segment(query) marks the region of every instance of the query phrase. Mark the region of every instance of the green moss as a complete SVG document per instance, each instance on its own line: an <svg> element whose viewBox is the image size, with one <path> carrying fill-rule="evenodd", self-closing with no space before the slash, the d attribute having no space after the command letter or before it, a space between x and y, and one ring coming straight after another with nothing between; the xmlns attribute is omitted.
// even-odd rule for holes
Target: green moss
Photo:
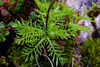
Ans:
<svg viewBox="0 0 100 67"><path fill-rule="evenodd" d="M85 41L81 47L80 45L80 51L82 56L81 60L83 65L83 67L89 66L87 67L99 67L100 65L100 38L94 39L90 37L90 38Z"/></svg>

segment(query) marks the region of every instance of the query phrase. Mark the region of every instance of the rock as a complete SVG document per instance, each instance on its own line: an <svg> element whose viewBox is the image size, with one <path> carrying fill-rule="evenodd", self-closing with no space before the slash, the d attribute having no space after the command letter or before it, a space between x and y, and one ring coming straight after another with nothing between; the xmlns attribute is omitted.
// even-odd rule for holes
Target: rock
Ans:
<svg viewBox="0 0 100 67"><path fill-rule="evenodd" d="M99 8L100 8L100 4L96 7ZM98 1L96 3L100 2L100 0L96 0Z"/></svg>
<svg viewBox="0 0 100 67"><path fill-rule="evenodd" d="M87 8L87 12L88 11L90 10L92 6L92 2L96 3L100 2L100 0L68 0L64 3L71 8L72 8L76 11L78 11L81 16L83 15L84 11L84 6L88 7ZM88 34L90 33L86 32L80 31L80 36L79 34L80 41L81 43L85 41L86 39L92 35L92 33ZM89 27L92 31L94 31L94 27L92 25L90 21L86 20L85 20L84 24L85 22L85 26ZM99 16L96 18L95 19L97 25L97 29L100 29L100 16ZM98 5L97 8L100 8L100 5ZM81 22L83 21L79 22L79 24L83 23Z"/></svg>
<svg viewBox="0 0 100 67"><path fill-rule="evenodd" d="M99 15L95 18L96 26L97 24L97 29L99 29L100 31L100 15Z"/></svg>
<svg viewBox="0 0 100 67"><path fill-rule="evenodd" d="M79 37L80 39L80 43L82 43L93 34L91 33L80 31ZM84 20L85 22L84 21L85 26L89 27L93 32L94 30L94 29L90 21L88 20ZM81 23L80 21L79 23Z"/></svg>

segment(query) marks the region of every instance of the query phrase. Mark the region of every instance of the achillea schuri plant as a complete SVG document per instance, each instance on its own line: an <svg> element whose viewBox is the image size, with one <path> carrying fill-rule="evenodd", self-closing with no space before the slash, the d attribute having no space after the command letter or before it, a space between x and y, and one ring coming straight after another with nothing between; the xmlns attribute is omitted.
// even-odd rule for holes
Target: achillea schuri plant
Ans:
<svg viewBox="0 0 100 67"><path fill-rule="evenodd" d="M37 14L37 18L35 22L34 23L33 25L32 21L26 22L22 20L22 22L20 22L16 20L15 22L11 23L12 27L14 27L16 30L17 35L15 41L15 43L22 45L28 45L26 46L28 47L24 46L26 48L21 52L23 57L24 57L26 62L33 59L36 59L36 61L39 67L39 64L37 60L37 59L39 55L43 55L43 50L44 48L46 52L48 52L49 53L45 56L49 57L47 58L52 57L48 60L50 61L52 66L53 67L53 66L52 62L57 65L55 66L58 67L59 62L62 66L67 63L68 60L64 57L67 57L68 54L63 52L65 51L60 49L63 47L55 41L58 40L68 40L68 38L70 38L74 37L78 35L77 31L81 30L84 31L91 32L91 30L89 30L89 28L78 25L77 22L79 22L81 20L90 20L91 22L91 18L85 17L86 12L86 8L85 11L84 16L81 16L83 17L77 15L73 9L69 9L68 7L61 3L57 2L55 2L55 0L52 1L52 2L44 0L41 2L38 0L34 0L34 1L36 4L38 8L39 9L35 9L35 11ZM51 62L50 59L51 60L53 61ZM75 19L74 21L72 20Z"/></svg>

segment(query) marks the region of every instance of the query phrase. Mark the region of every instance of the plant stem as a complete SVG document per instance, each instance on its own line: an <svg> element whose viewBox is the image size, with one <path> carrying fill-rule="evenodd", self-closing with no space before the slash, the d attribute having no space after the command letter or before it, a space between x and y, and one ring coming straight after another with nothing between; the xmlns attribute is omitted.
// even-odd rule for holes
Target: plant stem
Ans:
<svg viewBox="0 0 100 67"><path fill-rule="evenodd" d="M48 35L47 30L47 26L48 28L47 24L48 25L49 14L50 10L55 2L55 0L53 0L51 4L48 9L46 17L46 35Z"/></svg>
<svg viewBox="0 0 100 67"><path fill-rule="evenodd" d="M36 54L37 54L35 50L35 59L38 66L39 67L40 67L39 63L38 62Z"/></svg>
<svg viewBox="0 0 100 67"><path fill-rule="evenodd" d="M52 62L48 56L43 54L40 54L46 57L50 62L52 67L54 67Z"/></svg>

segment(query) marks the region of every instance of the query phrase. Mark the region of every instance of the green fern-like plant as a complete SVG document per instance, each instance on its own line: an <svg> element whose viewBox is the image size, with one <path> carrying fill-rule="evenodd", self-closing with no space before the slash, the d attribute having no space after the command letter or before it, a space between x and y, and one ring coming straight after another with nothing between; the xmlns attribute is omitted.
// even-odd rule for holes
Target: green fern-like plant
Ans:
<svg viewBox="0 0 100 67"><path fill-rule="evenodd" d="M25 47L25 48L22 52L22 56L24 57L26 62L31 60L36 58L34 57L37 56L38 58L38 55L42 55L44 47L48 53L49 51L48 57L52 57L52 61L53 63L56 62L56 67L58 66L59 62L60 62L62 66L66 63L67 59L65 59L66 53L65 54L63 50L61 50L62 46L55 42L57 41L54 40L68 40L68 38L74 37L79 34L76 32L80 30L91 32L89 31L91 30L87 30L89 29L78 25L77 22L84 19L88 20L92 20L90 18L84 17L78 17L78 15L74 13L73 9L69 9L69 8L62 4L57 2L55 4L55 0L51 2L49 2L45 0L42 2L41 2L38 0L34 0L39 9L35 9L35 12L38 14L37 17L38 18L36 22L32 23L32 21L26 22L24 21L20 22L16 20L14 23L11 23L12 27L16 28L16 31L17 35L15 41L15 43L23 45L27 45L27 47ZM74 23L73 19L76 18L76 20ZM65 17L68 16L68 18ZM34 55L35 52L35 56ZM67 20L64 20L65 19ZM39 67L39 64L38 65Z"/></svg>

